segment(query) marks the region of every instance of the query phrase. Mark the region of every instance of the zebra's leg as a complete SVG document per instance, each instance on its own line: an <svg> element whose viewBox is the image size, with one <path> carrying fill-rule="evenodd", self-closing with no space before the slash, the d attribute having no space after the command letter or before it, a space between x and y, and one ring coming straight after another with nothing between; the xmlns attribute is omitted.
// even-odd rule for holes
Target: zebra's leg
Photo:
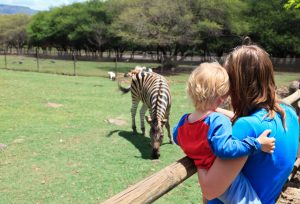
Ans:
<svg viewBox="0 0 300 204"><path fill-rule="evenodd" d="M173 144L173 140L170 132L170 127L169 118L167 118L167 121L165 125L168 132L169 143L172 144Z"/></svg>
<svg viewBox="0 0 300 204"><path fill-rule="evenodd" d="M141 129L144 136L145 136L145 124L144 120L145 114L147 110L147 106L144 104L143 104L140 110L140 115Z"/></svg>
<svg viewBox="0 0 300 204"><path fill-rule="evenodd" d="M135 118L136 116L137 109L139 102L139 101L132 99L131 115L132 119L132 129L134 133L137 133L136 126Z"/></svg>

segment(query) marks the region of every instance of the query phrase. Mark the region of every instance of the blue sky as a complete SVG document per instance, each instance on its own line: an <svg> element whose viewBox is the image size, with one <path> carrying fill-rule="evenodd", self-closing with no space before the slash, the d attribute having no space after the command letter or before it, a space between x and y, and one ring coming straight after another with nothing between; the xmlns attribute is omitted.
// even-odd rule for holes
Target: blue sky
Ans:
<svg viewBox="0 0 300 204"><path fill-rule="evenodd" d="M32 9L39 10L47 10L51 7L55 7L63 5L67 5L71 4L75 2L83 2L88 0L1 0L0 3L0 4L15 5L20 6L24 6L28 7Z"/></svg>

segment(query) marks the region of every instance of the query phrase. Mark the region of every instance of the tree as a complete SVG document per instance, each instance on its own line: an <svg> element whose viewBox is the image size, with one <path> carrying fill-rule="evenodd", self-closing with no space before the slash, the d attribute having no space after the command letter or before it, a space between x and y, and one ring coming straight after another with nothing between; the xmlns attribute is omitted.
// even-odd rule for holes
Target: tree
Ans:
<svg viewBox="0 0 300 204"><path fill-rule="evenodd" d="M292 9L284 9L284 3L280 0L274 0L270 1L266 0L255 1L251 0L247 0L249 8L245 14L249 19L251 26L251 31L249 34L253 41L259 44L267 50L272 56L277 57L295 56L299 56L300 52L300 15L299 11Z"/></svg>
<svg viewBox="0 0 300 204"><path fill-rule="evenodd" d="M0 15L0 28L1 26L0 33L0 39L2 43L6 47L5 49L9 48L7 47L12 47L16 48L18 53L20 52L22 48L26 45L27 41L27 39L26 28L30 20L30 16L23 14L15 14L13 15Z"/></svg>
<svg viewBox="0 0 300 204"><path fill-rule="evenodd" d="M202 54L206 55L210 55L213 53L219 56L228 51L237 45L241 43L241 39L248 34L249 28L249 24L246 19L243 15L243 11L247 9L247 5L243 2L238 0L216 0L212 1L200 0L193 0L191 7L193 8L193 12L196 17L197 22L197 26L199 35L198 36L200 44L198 49L202 50Z"/></svg>
<svg viewBox="0 0 300 204"><path fill-rule="evenodd" d="M162 54L162 61L165 66L177 66L171 62L173 57L173 62L177 60L175 57L181 48L186 47L193 46L195 39L196 29L193 15L187 2L178 0L154 0L152 1L140 0L129 1L127 7L123 11L115 20L113 24L113 28L116 35L122 38L128 42L134 42L142 47L156 47Z"/></svg>
<svg viewBox="0 0 300 204"><path fill-rule="evenodd" d="M28 32L32 43L37 46L46 47L55 47L59 50L67 51L69 49L73 50L87 49L96 51L101 49L101 46L107 42L106 38L107 32L107 25L110 21L107 17L103 6L103 2L99 1L91 1L89 2L72 4L72 5L54 8L49 11L41 12L34 16L32 21L28 29Z"/></svg>
<svg viewBox="0 0 300 204"><path fill-rule="evenodd" d="M51 28L51 15L50 11L41 11L43 12L39 12L33 16L30 23L27 28L27 32L29 39L29 44L32 45L42 47L52 46L51 40L53 33L52 29Z"/></svg>
<svg viewBox="0 0 300 204"><path fill-rule="evenodd" d="M114 50L117 58L121 58L124 50L132 50L132 56L135 50L157 52L158 60L163 63L163 67L176 67L178 61L183 60L186 56L194 54L214 55L221 56L242 42L243 36L250 36L253 41L261 45L274 56L300 56L300 12L296 9L284 9L284 5L296 5L299 0L290 1L286 4L280 0L214 0L210 1L202 0L191 0L187 1L173 0L109 0L105 1L99 0L91 0L83 3L79 3L52 9L48 11L40 12L34 16L27 30L31 44L42 47L55 47L59 50L66 51L70 50L75 51L81 49L101 54L104 50Z"/></svg>
<svg viewBox="0 0 300 204"><path fill-rule="evenodd" d="M102 52L108 47L110 35L109 31L109 27L112 21L111 17L109 16L104 3L101 1L94 0L87 3L86 4L86 12L89 16L88 15L89 22L87 23L88 27L85 31L87 31L87 38L88 42L96 48L96 50L100 51L101 58L102 56Z"/></svg>
<svg viewBox="0 0 300 204"><path fill-rule="evenodd" d="M300 0L288 0L288 1L284 6L284 8L289 9L300 9Z"/></svg>

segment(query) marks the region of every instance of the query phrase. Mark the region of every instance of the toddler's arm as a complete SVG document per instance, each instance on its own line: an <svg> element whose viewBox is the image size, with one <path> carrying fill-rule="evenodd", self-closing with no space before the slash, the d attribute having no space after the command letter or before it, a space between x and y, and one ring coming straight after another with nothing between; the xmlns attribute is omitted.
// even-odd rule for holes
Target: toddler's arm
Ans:
<svg viewBox="0 0 300 204"><path fill-rule="evenodd" d="M230 119L232 119L234 116L234 112L230 111L231 110L228 110L218 107L215 111L219 113L221 113L228 117Z"/></svg>
<svg viewBox="0 0 300 204"><path fill-rule="evenodd" d="M223 115L218 115L210 124L210 128L208 134L208 140L212 148L215 155L221 158L235 158L250 155L258 151L263 151L271 153L274 149L275 145L274 144L274 138L267 138L267 136L257 138L248 136L241 140L237 139L232 136L232 129L231 124L228 118ZM265 135L269 135L270 131L265 131ZM249 134L248 132L244 134Z"/></svg>

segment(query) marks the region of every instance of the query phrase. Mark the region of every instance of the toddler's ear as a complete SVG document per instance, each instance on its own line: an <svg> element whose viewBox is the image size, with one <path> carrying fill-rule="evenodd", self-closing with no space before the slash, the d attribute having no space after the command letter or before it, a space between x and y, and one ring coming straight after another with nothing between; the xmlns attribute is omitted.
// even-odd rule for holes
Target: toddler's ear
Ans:
<svg viewBox="0 0 300 204"><path fill-rule="evenodd" d="M218 107L220 105L224 102L225 99L222 97L218 97L216 101Z"/></svg>
<svg viewBox="0 0 300 204"><path fill-rule="evenodd" d="M150 116L145 116L146 121L150 124L151 124L152 120Z"/></svg>

